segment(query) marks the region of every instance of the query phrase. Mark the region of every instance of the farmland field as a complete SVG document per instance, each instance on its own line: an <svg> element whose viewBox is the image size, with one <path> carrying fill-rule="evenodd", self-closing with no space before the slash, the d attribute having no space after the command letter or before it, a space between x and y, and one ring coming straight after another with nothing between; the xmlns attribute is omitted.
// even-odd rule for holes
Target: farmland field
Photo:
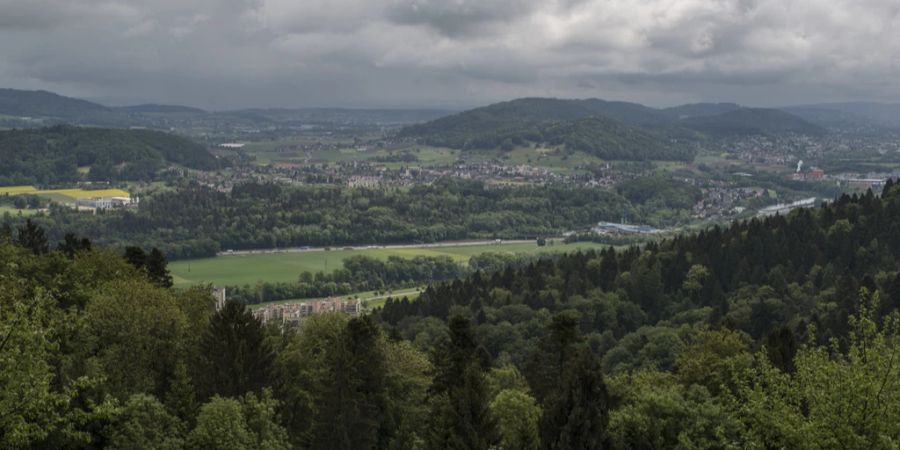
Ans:
<svg viewBox="0 0 900 450"><path fill-rule="evenodd" d="M15 195L26 194L43 196L55 201L66 203L72 203L79 199L98 197L130 197L129 193L120 189L103 189L99 190L69 189L39 190L32 186L7 186L5 187L0 187L0 195Z"/></svg>
<svg viewBox="0 0 900 450"><path fill-rule="evenodd" d="M383 259L393 256L411 258L419 255L426 256L448 256L463 264L467 263L471 256L486 253L514 253L571 252L581 248L600 248L605 246L600 244L588 243L565 244L559 243L542 247L530 243L486 244L446 247L379 248L371 249L316 251L281 253L265 253L241 255L231 255L173 262L168 265L177 286L188 286L193 284L212 283L218 285L236 285L253 284L258 281L275 282L287 282L296 280L300 273L305 272L329 271L342 267L342 260L350 256L361 255Z"/></svg>

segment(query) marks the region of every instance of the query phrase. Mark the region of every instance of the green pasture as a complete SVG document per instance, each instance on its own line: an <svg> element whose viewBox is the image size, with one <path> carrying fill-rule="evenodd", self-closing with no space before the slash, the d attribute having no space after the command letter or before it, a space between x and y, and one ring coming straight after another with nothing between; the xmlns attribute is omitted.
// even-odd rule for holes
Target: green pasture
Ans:
<svg viewBox="0 0 900 450"><path fill-rule="evenodd" d="M22 216L28 216L36 214L40 210L34 209L18 209L13 207L7 206L0 206L0 217L7 213L12 214L10 215L16 216L20 214L20 212Z"/></svg>
<svg viewBox="0 0 900 450"><path fill-rule="evenodd" d="M174 261L169 265L175 284L182 287L197 284L211 283L217 285L237 285L254 284L258 281L273 282L287 282L296 280L300 273L305 272L329 271L342 267L342 261L346 258L355 255L363 255L386 260L390 255L411 258L419 255L430 256L448 256L461 263L467 263L471 256L486 253L514 253L569 252L582 248L602 248L602 244L586 243L564 244L560 243L539 247L534 243L530 243L487 244L453 247L378 248L372 249L290 252L279 253L239 254L189 260Z"/></svg>

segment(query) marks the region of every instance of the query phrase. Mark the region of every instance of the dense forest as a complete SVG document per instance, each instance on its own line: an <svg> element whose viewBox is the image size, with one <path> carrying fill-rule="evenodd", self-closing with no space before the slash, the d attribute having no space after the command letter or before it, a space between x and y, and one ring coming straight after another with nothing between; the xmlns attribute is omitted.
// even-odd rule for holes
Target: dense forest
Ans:
<svg viewBox="0 0 900 450"><path fill-rule="evenodd" d="M153 180L158 170L171 163L199 169L214 169L219 163L204 147L184 138L157 131L86 128L61 125L47 128L0 131L0 185L47 184L76 181L86 178L97 181L132 180ZM78 171L82 167L90 168L85 176Z"/></svg>
<svg viewBox="0 0 900 450"><path fill-rule="evenodd" d="M262 326L241 304L231 301L217 312L207 289L169 289L159 252L130 250L123 257L70 235L53 250L43 230L33 224L0 229L0 405L0 448L332 449L492 449L821 448L892 449L900 442L900 341L897 308L900 290L896 255L900 246L900 189L889 185L884 196L845 197L818 210L750 222L626 250L579 253L435 285L416 301L391 301L379 314L355 317L336 314L313 316L298 330Z"/></svg>
<svg viewBox="0 0 900 450"><path fill-rule="evenodd" d="M316 186L289 187L280 185L251 183L235 186L230 194L195 185L158 193L144 198L136 211L109 211L102 214L89 215L62 208L54 208L49 216L35 217L57 239L70 232L85 236L103 245L124 246L133 244L161 249L171 258L210 256L221 250L234 249L431 242L462 239L527 238L558 235L572 229L589 227L602 220L618 221L625 217L634 222L643 221L658 226L670 225L677 219L687 217L688 210L674 210L663 207L638 211L623 197L613 192L589 188L547 187L490 188L478 181L442 179L431 185L400 189L375 189ZM676 203L682 206L692 202L690 197ZM669 189L669 185L659 184L660 189Z"/></svg>

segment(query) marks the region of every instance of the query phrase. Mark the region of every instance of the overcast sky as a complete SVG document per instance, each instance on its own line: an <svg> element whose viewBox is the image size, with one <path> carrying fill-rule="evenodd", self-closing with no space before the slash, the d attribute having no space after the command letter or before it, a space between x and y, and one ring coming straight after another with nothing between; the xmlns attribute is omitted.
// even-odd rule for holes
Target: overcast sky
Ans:
<svg viewBox="0 0 900 450"><path fill-rule="evenodd" d="M112 103L176 103L218 109L258 106L464 107L524 96L589 97L636 101L658 106L698 101L733 101L756 106L851 100L900 101L900 0L0 0L0 87L47 90Z"/></svg>

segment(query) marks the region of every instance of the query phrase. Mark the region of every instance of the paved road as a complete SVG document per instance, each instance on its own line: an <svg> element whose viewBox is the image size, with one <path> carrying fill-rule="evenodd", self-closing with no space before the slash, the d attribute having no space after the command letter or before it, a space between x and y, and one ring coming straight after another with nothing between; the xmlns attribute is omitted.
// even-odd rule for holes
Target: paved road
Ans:
<svg viewBox="0 0 900 450"><path fill-rule="evenodd" d="M420 244L371 245L367 246L341 246L327 247L331 250L356 250L379 249L428 248L453 247L473 246L495 244L502 245L530 243L536 242L533 240L503 240L499 243L495 240L477 240L475 241L457 241ZM319 252L326 251L326 247L295 247L291 248L269 249L240 250L226 251L217 253L217 256L226 256L260 254L284 253Z"/></svg>

